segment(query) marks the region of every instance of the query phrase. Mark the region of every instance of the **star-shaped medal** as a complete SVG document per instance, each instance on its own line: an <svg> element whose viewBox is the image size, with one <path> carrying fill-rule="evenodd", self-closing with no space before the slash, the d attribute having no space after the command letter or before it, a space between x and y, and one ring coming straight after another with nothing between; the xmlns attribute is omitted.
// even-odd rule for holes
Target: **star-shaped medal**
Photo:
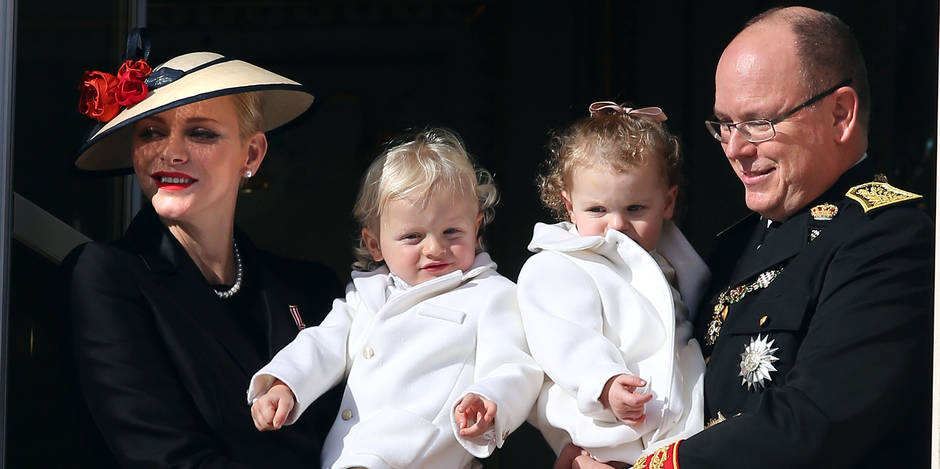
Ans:
<svg viewBox="0 0 940 469"><path fill-rule="evenodd" d="M739 376L742 376L742 385L746 385L749 391L753 388L760 389L765 387L765 381L771 381L770 372L777 371L772 363L780 359L773 354L779 349L772 348L774 341L770 336L763 337L759 334L756 338L752 337L750 344L746 346L744 351L741 355L740 370Z"/></svg>

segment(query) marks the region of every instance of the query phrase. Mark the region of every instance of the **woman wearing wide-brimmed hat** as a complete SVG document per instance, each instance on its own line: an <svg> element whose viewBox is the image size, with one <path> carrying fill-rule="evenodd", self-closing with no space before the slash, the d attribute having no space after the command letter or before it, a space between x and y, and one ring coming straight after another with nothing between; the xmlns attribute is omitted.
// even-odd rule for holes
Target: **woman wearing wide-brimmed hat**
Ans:
<svg viewBox="0 0 940 469"><path fill-rule="evenodd" d="M291 467L316 465L322 440L335 413L334 402L321 403L323 410L285 432L259 433L254 429L243 391L251 376L307 324L318 324L342 287L332 271L318 264L289 261L255 249L234 224L236 199L241 181L258 173L268 145L263 132L286 123L306 110L314 99L300 84L253 65L211 53L195 53L178 56L151 70L145 60L127 60L116 75L86 71L82 86L81 112L104 123L81 147L75 163L80 170L118 173L132 168L150 204L136 216L124 237L115 243L89 243L75 249L64 263L74 353L85 402L103 437L121 465L133 467Z"/></svg>

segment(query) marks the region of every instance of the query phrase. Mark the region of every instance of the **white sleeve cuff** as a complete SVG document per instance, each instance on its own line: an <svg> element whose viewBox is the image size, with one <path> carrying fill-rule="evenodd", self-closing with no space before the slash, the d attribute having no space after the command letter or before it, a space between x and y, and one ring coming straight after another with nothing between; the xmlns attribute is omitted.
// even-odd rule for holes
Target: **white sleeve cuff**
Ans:
<svg viewBox="0 0 940 469"><path fill-rule="evenodd" d="M485 458L491 455L495 449L501 447L510 433L508 422L509 419L505 412L501 412L501 404L478 389L471 387L468 391L462 394L450 407L450 417L452 429L455 437L460 444L470 453L475 457L481 458ZM481 435L474 437L464 437L459 434L460 429L457 424L454 410L459 403L468 393L476 394L497 404L497 412L491 426Z"/></svg>
<svg viewBox="0 0 940 469"><path fill-rule="evenodd" d="M608 380L621 374L632 374L628 369L617 367L610 367L591 373L591 378L580 386L576 397L579 409L584 415L601 421L613 423L618 422L611 410L604 408L600 398L606 384Z"/></svg>

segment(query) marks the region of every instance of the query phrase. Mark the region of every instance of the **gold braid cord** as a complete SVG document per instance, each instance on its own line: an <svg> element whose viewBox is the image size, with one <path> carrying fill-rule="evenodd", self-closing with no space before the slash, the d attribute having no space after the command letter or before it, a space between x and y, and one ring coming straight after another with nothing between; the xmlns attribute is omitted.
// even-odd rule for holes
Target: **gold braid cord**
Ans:
<svg viewBox="0 0 940 469"><path fill-rule="evenodd" d="M846 192L846 196L858 202L866 213L872 210L891 205L897 203L922 198L922 196L896 188L885 182L870 182L859 185L853 187Z"/></svg>
<svg viewBox="0 0 940 469"><path fill-rule="evenodd" d="M725 416L723 415L721 411L718 411L716 417L711 419L706 423L705 428L708 428L714 425L722 422L726 420Z"/></svg>
<svg viewBox="0 0 940 469"><path fill-rule="evenodd" d="M678 469L677 449L681 440L658 449L648 456L641 456L634 465L632 469Z"/></svg>

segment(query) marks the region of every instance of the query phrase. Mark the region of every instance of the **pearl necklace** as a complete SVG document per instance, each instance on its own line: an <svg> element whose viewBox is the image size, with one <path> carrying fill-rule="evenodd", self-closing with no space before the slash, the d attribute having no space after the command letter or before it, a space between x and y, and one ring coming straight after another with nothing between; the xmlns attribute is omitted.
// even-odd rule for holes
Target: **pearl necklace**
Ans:
<svg viewBox="0 0 940 469"><path fill-rule="evenodd" d="M233 239L234 254L236 265L236 277L235 282L231 288L225 291L220 291L213 289L213 291L220 299L228 299L240 291L243 275L243 266L241 257L237 245Z"/></svg>

